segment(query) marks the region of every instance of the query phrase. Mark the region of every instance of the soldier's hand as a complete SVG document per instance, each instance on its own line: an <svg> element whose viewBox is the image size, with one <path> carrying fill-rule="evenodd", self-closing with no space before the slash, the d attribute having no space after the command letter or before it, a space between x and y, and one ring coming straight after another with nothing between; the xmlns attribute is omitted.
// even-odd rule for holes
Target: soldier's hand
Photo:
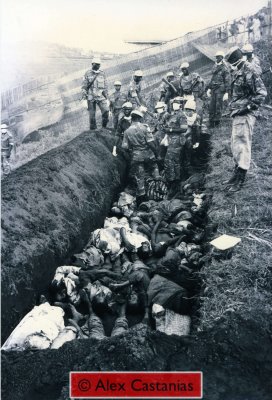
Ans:
<svg viewBox="0 0 272 400"><path fill-rule="evenodd" d="M208 89L206 93L208 98L211 97L211 89Z"/></svg>
<svg viewBox="0 0 272 400"><path fill-rule="evenodd" d="M223 97L223 101L227 101L228 99L228 93L225 93Z"/></svg>
<svg viewBox="0 0 272 400"><path fill-rule="evenodd" d="M116 147L115 145L113 148L112 154L115 158L117 156Z"/></svg>

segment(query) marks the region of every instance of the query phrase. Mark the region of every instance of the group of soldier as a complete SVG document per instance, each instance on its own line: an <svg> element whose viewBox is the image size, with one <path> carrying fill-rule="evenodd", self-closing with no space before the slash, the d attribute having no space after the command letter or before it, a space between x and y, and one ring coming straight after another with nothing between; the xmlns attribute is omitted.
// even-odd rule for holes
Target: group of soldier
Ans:
<svg viewBox="0 0 272 400"><path fill-rule="evenodd" d="M96 130L96 105L100 108L102 116L102 127L106 128L111 114L113 119L113 128L116 138L112 156L123 155L130 164L130 181L134 183L137 198L140 203L146 197L146 176L158 180L163 179L168 189L168 198L172 198L177 193L180 182L188 177L188 173L194 152L199 150L202 134L207 132L205 113L205 107L208 103L209 128L216 130L221 123L224 106L228 107L233 121L231 143L234 162L234 174L226 183L226 190L230 193L240 190L243 184L250 165L252 136L257 110L266 97L267 93L261 78L262 72L258 58L253 53L252 44L246 44L242 49L237 46L230 49L226 55L221 51L216 52L210 81L206 85L203 78L197 72L192 72L189 63L185 61L181 65L179 74L170 71L163 77L157 104L152 109L148 109L141 88L144 73L140 70L135 70L126 92L122 90L121 81L114 81L115 92L109 96L105 74L100 68L101 63L98 58L93 59L91 69L85 73L82 88L83 98L87 99L90 121L90 130Z"/></svg>

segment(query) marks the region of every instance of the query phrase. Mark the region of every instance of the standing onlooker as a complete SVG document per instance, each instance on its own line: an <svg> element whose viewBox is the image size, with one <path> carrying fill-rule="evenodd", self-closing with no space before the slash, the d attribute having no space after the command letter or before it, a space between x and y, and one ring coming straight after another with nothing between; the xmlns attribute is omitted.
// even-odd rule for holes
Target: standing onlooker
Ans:
<svg viewBox="0 0 272 400"><path fill-rule="evenodd" d="M243 53L240 48L236 46L230 49L226 57L226 61L230 64L234 72L231 88L231 99L230 103L231 117L233 118L231 144L232 152L235 166L233 175L227 183L229 187L228 190L230 193L240 190L244 183L247 171L250 167L252 138L253 130L256 118L256 111L267 95L266 89L260 77L256 73L250 63L244 60Z"/></svg>
<svg viewBox="0 0 272 400"><path fill-rule="evenodd" d="M118 118L120 113L122 109L123 104L126 102L126 95L121 91L121 87L122 85L120 81L115 81L114 83L115 91L111 94L109 98L110 102L110 111L112 112L114 129L116 131L118 123Z"/></svg>
<svg viewBox="0 0 272 400"><path fill-rule="evenodd" d="M87 100L88 110L89 110L90 130L93 130L97 128L96 121L96 104L100 108L102 116L102 127L106 127L109 119L109 108L107 96L107 83L106 78L104 72L100 68L101 63L100 59L96 57L92 61L92 67L86 72L83 80L82 89L82 97Z"/></svg>
<svg viewBox="0 0 272 400"><path fill-rule="evenodd" d="M212 76L210 81L207 87L207 97L210 97L209 115L210 127L218 126L221 120L223 103L224 100L228 100L228 95L230 88L230 73L224 61L224 53L219 50L216 54L216 62L212 70Z"/></svg>

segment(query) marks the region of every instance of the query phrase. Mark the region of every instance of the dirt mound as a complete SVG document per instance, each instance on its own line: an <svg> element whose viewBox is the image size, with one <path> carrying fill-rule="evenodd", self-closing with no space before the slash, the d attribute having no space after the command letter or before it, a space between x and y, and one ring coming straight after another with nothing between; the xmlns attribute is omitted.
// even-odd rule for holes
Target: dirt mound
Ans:
<svg viewBox="0 0 272 400"><path fill-rule="evenodd" d="M111 152L113 144L113 139L110 132L106 130L95 133L85 132L70 142L56 149L50 151L13 172L2 182L2 304L6 306L2 307L2 338L5 339L18 322L32 307L36 299L36 294L45 291L56 267L64 263L65 259L82 249L89 237L91 231L101 225L108 212L114 197L120 189L125 167L123 160L112 157Z"/></svg>
<svg viewBox="0 0 272 400"><path fill-rule="evenodd" d="M255 320L251 318L231 315L230 317L217 322L211 331L203 332L197 336L180 338L175 336L167 336L159 332L152 332L148 330L141 324L137 325L126 333L117 337L105 339L100 342L90 339L73 341L64 345L61 349L32 352L26 351L22 354L14 353L3 353L2 358L2 379L3 399L8 400L69 400L69 371L135 371L139 370L148 371L192 371L202 370L204 375L204 399L215 400L269 400L271 391L270 375L271 357L268 350L271 344L267 335L268 323L264 326L259 325L260 319L257 315ZM253 330L256 334L252 340ZM264 353L263 348L268 349Z"/></svg>

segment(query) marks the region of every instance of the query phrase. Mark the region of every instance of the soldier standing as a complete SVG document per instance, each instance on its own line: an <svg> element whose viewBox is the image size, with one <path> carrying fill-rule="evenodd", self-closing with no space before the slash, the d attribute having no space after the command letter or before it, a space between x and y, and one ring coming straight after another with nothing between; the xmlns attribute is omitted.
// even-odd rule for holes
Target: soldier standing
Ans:
<svg viewBox="0 0 272 400"><path fill-rule="evenodd" d="M110 104L110 111L112 112L113 116L113 120L114 130L116 131L118 123L118 118L120 113L122 109L122 105L126 102L126 95L121 91L121 87L122 85L120 81L116 81L114 82L115 92L111 94L109 98Z"/></svg>
<svg viewBox="0 0 272 400"><path fill-rule="evenodd" d="M242 49L243 54L246 56L246 60L251 64L254 69L256 73L256 74L260 76L262 73L262 69L260 65L260 61L258 57L257 56L253 54L253 47L252 45L248 43L243 46Z"/></svg>
<svg viewBox="0 0 272 400"><path fill-rule="evenodd" d="M124 137L122 145L122 148L131 152L131 162L129 175L136 181L136 196L139 203L144 199L146 193L145 190L145 174L150 177L157 179L160 177L156 159L156 151L153 134L152 134L148 125L142 123L143 117L143 113L137 110L133 110L131 113L132 122L130 127L124 132Z"/></svg>
<svg viewBox="0 0 272 400"><path fill-rule="evenodd" d="M235 166L233 175L227 183L228 192L235 192L241 189L244 183L247 171L250 167L252 139L253 130L256 119L256 111L265 99L267 92L265 87L260 77L250 63L243 60L243 53L239 47L232 47L226 57L226 61L230 64L233 71L233 78L231 84L231 99L230 103L231 117L233 118L232 127L231 147Z"/></svg>
<svg viewBox="0 0 272 400"><path fill-rule="evenodd" d="M4 174L10 172L10 166L9 162L11 154L11 152L14 146L13 136L11 132L8 129L8 128L7 124L1 124L1 166L4 173Z"/></svg>
<svg viewBox="0 0 272 400"><path fill-rule="evenodd" d="M124 155L124 150L121 148L125 131L129 128L131 124L131 120L132 104L129 102L125 102L122 106L122 110L119 116L117 128L115 134L116 136L115 143L112 154L115 156L119 155L120 150Z"/></svg>
<svg viewBox="0 0 272 400"><path fill-rule="evenodd" d="M181 108L183 104L183 97L176 97L173 101L172 106L172 110L165 118L165 122L164 131L168 137L168 144L167 151L164 162L164 167L165 177L168 188L168 196L169 198L173 197L176 193L178 189L178 185L182 177L181 171L182 165L182 157L187 138L186 135L188 127L186 115Z"/></svg>
<svg viewBox="0 0 272 400"><path fill-rule="evenodd" d="M196 103L197 110L199 114L202 114L203 103L202 98L204 94L205 88L204 80L200 76L198 73L189 73L189 63L185 62L181 64L180 68L182 72L180 76L180 83L181 93L185 101L186 100L194 100Z"/></svg>
<svg viewBox="0 0 272 400"><path fill-rule="evenodd" d="M92 61L92 68L88 70L85 74L83 81L82 88L82 98L87 100L87 103L89 112L90 130L93 130L97 128L96 121L96 104L100 108L102 116L102 127L106 128L109 118L109 108L107 96L107 83L106 78L104 72L100 68L101 62L99 58L94 58Z"/></svg>
<svg viewBox="0 0 272 400"><path fill-rule="evenodd" d="M220 51L216 53L216 62L212 70L212 76L210 81L207 87L207 95L210 99L209 114L210 127L214 127L218 126L221 120L223 104L223 101L228 100L228 96L230 88L230 73L227 66L224 61L224 53Z"/></svg>
<svg viewBox="0 0 272 400"><path fill-rule="evenodd" d="M131 82L130 82L128 91L127 100L132 103L134 109L143 105L143 100L141 94L141 83L143 76L143 72L140 70L136 70L133 75Z"/></svg>

